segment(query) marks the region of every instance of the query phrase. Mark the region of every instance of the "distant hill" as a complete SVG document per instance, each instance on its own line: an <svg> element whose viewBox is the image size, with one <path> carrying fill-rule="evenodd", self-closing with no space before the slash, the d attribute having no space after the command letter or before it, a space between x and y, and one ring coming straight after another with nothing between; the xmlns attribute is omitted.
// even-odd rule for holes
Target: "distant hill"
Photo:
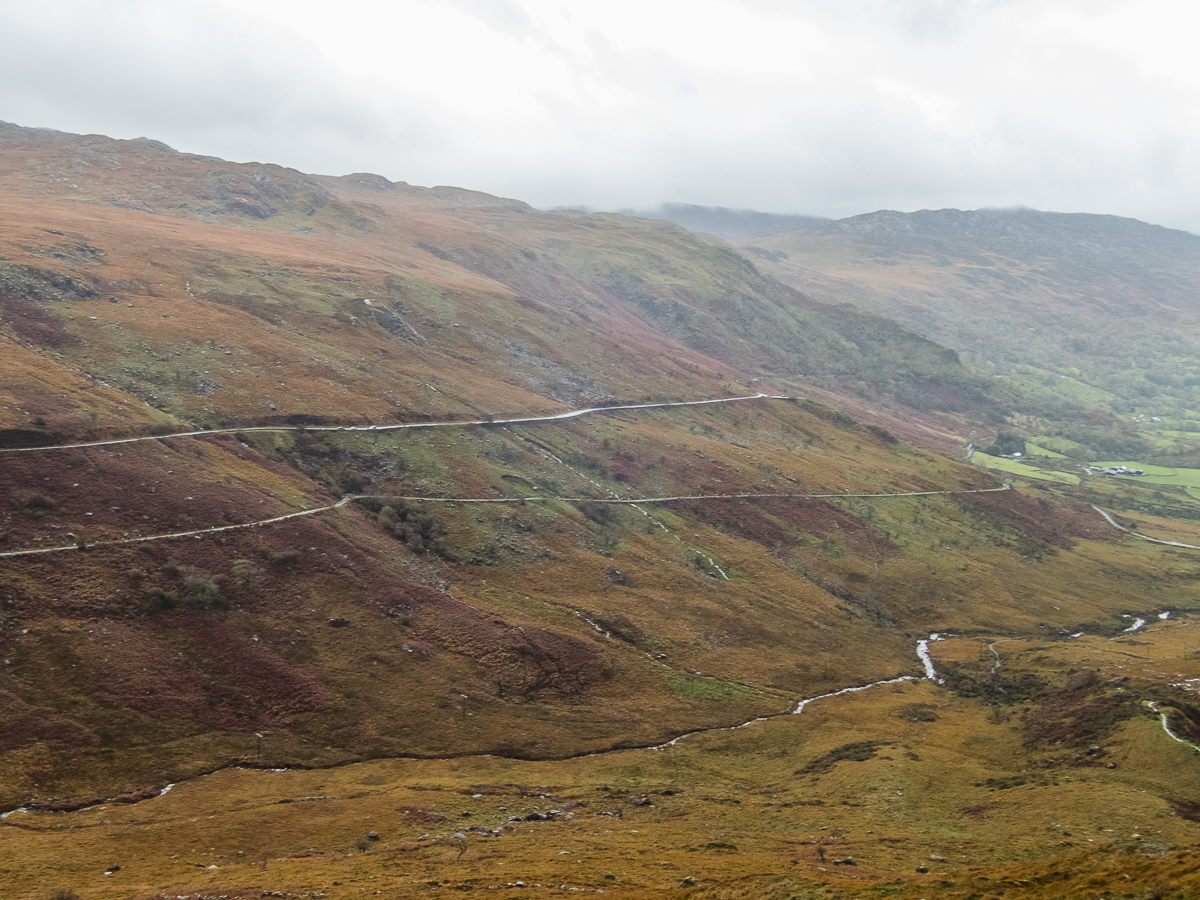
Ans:
<svg viewBox="0 0 1200 900"><path fill-rule="evenodd" d="M1115 216L1055 213L1024 209L962 211L949 209L908 213L882 211L833 222L814 224L739 243L743 253L766 271L808 293L848 301L907 324L924 335L959 351L978 371L1013 376L1024 372L1047 380L1057 397L1043 396L1044 411L1066 415L1083 408L1107 409L1119 413L1195 417L1200 399L1200 236ZM1054 380L1060 377L1091 389L1056 389Z"/></svg>
<svg viewBox="0 0 1200 900"><path fill-rule="evenodd" d="M745 240L763 235L828 221L819 217L768 213L752 210L731 209L723 207L710 207L679 203L665 203L656 210L644 211L622 210L627 214L646 218L667 220L682 226L691 231L710 234L731 242Z"/></svg>

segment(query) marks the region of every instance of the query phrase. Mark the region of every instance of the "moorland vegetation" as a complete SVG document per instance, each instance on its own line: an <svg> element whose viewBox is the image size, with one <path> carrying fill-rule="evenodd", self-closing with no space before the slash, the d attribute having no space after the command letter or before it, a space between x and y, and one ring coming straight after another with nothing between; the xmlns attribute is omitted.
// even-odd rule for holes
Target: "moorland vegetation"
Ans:
<svg viewBox="0 0 1200 900"><path fill-rule="evenodd" d="M364 174L333 178L178 154L160 144L1 127L0 139L0 787L0 878L14 898L357 897L481 889L511 896L599 891L626 897L1186 897L1198 884L1194 831L1200 807L1200 662L1190 638L1200 576L1198 502L1184 486L1088 475L1023 418L1024 390L962 366L956 353L875 314L788 288L736 253L662 220L552 211L456 188L419 188ZM1046 451L1033 465L995 471L960 457L1004 433ZM1190 438L1128 422L1136 439L1187 448ZM588 416L507 423L590 407Z"/></svg>

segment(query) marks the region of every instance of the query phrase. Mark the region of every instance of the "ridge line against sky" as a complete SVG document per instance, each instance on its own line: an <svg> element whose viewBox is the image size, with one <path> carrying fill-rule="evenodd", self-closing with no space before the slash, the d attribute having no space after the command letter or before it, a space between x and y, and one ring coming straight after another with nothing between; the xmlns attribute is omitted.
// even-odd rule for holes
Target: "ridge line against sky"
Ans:
<svg viewBox="0 0 1200 900"><path fill-rule="evenodd" d="M161 140L181 151L280 164L323 175L367 171L416 184L452 184L548 206L649 209L667 201L839 218L880 209L1012 207L1115 214L1200 233L1200 168L1188 164L1200 155L1200 63L1191 43L1200 26L1200 6L1178 0L643 0L347 0L337 6L304 0L42 0L38 4L0 3L6 52L0 56L0 118L27 126Z"/></svg>

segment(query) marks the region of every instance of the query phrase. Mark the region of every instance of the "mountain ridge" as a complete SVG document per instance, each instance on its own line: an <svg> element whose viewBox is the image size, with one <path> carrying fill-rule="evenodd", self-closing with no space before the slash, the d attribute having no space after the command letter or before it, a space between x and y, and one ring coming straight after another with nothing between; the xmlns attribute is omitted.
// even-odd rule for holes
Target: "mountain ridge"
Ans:
<svg viewBox="0 0 1200 900"><path fill-rule="evenodd" d="M1193 363L1200 346L1200 306L1194 301L1200 285L1200 236L1120 217L1016 210L961 211L945 210L914 213L880 212L766 237L741 249L766 271L815 296L847 300L894 319L959 352L975 373L1012 379L1035 432L1079 431L1087 415L1167 417L1190 421L1200 416L1200 372ZM1098 453L1083 439L1080 454Z"/></svg>
<svg viewBox="0 0 1200 900"><path fill-rule="evenodd" d="M822 217L792 214L767 213L750 209L734 209L717 206L701 206L684 203L665 203L655 210L620 210L622 214L644 218L671 221L691 231L711 234L724 240L734 242L776 232L789 230L798 226L828 221Z"/></svg>

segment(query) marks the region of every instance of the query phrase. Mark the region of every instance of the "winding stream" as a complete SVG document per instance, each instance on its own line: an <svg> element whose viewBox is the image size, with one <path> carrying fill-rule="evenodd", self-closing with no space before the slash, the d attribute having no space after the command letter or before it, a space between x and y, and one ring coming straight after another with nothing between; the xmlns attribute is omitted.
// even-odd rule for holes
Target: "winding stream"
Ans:
<svg viewBox="0 0 1200 900"><path fill-rule="evenodd" d="M1160 719L1162 729L1168 736L1177 742L1189 747L1200 754L1200 746L1177 735L1170 729L1167 713L1160 711L1159 704L1155 701L1144 701L1146 706L1158 715Z"/></svg>
<svg viewBox="0 0 1200 900"><path fill-rule="evenodd" d="M916 642L915 651L925 671L924 679L914 675L903 675L862 685L851 686L801 700L790 711L757 717L735 725L703 728L681 734L661 744L640 747L618 747L578 754L579 758L641 750L665 751L693 735L737 730L772 719L801 714L810 703L864 691L881 686L926 680L938 685L944 684L944 679L938 676L929 651L929 643L947 639L941 633L934 633ZM1174 733L1170 727L1167 713L1161 711L1156 701L1144 701L1147 707L1158 714L1163 731L1172 739L1200 753L1200 747ZM1001 665L999 653L995 648L998 643L1023 640L1020 637L995 640L987 646L997 660L990 671L995 673ZM20 807L0 813L0 822L15 814L31 812L28 808ZM138 802L148 802L171 791L177 783L169 783L154 796ZM598 624L577 612L579 616L596 630L611 638ZM1156 614L1161 621L1171 617L1170 611ZM277 772L289 771L285 767L270 770ZM1146 623L1139 619L1140 627ZM205 777L206 773L194 778Z"/></svg>
<svg viewBox="0 0 1200 900"><path fill-rule="evenodd" d="M923 663L927 679L937 684L944 684L943 679L937 676L932 660L929 653L929 642L942 639L938 633L932 633L928 639L923 639L917 642L916 649L916 653Z"/></svg>

